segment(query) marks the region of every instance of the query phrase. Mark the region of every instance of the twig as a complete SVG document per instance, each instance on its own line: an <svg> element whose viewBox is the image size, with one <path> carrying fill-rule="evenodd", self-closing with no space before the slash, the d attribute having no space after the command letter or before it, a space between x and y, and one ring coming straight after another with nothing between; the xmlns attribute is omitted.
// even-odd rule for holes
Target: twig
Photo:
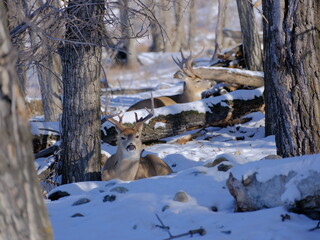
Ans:
<svg viewBox="0 0 320 240"><path fill-rule="evenodd" d="M171 239L173 237L170 231L170 227L165 225L164 224L160 218L158 214L156 214L156 216L161 225L157 225L155 226L163 229L167 231L170 237L169 239Z"/></svg>
<svg viewBox="0 0 320 240"><path fill-rule="evenodd" d="M320 221L319 221L316 226L316 227L309 229L309 231L313 231L319 229L320 229Z"/></svg>
<svg viewBox="0 0 320 240"><path fill-rule="evenodd" d="M201 226L199 229L191 230L185 233L173 236L172 236L169 238L163 240L171 240L175 238L179 238L181 237L190 235L191 238L194 234L199 234L200 236L204 236L206 233L205 228L204 230Z"/></svg>
<svg viewBox="0 0 320 240"><path fill-rule="evenodd" d="M158 214L155 214L157 218L161 225L156 225L156 227L158 227L167 231L170 237L163 240L171 240L176 238L180 238L181 237L190 235L191 238L194 234L199 234L201 236L205 235L206 233L205 229L204 229L201 227L198 229L188 231L188 232L177 235L172 235L170 231L170 227L165 225L161 219L160 218Z"/></svg>

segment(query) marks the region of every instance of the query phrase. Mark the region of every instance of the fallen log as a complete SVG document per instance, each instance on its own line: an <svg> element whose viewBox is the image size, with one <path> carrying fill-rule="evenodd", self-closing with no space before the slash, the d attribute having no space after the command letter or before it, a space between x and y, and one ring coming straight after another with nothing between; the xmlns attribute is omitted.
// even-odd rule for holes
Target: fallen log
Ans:
<svg viewBox="0 0 320 240"><path fill-rule="evenodd" d="M153 142L163 138L177 135L196 128L212 126L224 126L232 124L240 118L248 113L261 110L264 103L263 98L263 88L252 90L238 90L221 96L209 98L193 102L181 104L177 104L165 107L155 109L154 117L149 120L145 126L141 137L143 142ZM102 129L102 140L111 144L115 144L116 138L116 132L114 126L106 120L103 120ZM134 111L126 112L123 115L123 124L129 127L135 123L135 112L137 113L139 118L146 116L147 112L146 110L138 110Z"/></svg>
<svg viewBox="0 0 320 240"><path fill-rule="evenodd" d="M197 68L193 68L195 74L201 78L209 80L212 80L220 82L227 82L256 87L260 87L264 86L264 77L263 72L254 71L238 69L236 68L214 67L195 67Z"/></svg>
<svg viewBox="0 0 320 240"><path fill-rule="evenodd" d="M34 154L35 158L35 159L40 158L46 157L50 156L54 154L57 149L58 151L59 146L57 145L53 145L51 146L46 148Z"/></svg>
<svg viewBox="0 0 320 240"><path fill-rule="evenodd" d="M232 169L226 184L230 193L234 197L236 202L235 210L240 212L247 211L252 211L280 206L284 206L289 210L297 213L301 213L306 215L313 219L320 219L320 213L319 209L320 199L320 173L318 160L320 156L320 155L304 156L297 158L291 158L271 160L272 159L263 160L238 166Z"/></svg>

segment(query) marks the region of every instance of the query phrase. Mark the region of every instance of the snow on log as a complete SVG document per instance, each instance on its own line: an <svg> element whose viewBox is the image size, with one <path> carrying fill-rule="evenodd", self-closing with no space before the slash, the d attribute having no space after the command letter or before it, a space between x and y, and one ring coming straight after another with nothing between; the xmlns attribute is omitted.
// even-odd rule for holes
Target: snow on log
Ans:
<svg viewBox="0 0 320 240"><path fill-rule="evenodd" d="M193 68L195 74L200 77L204 79L218 81L233 83L250 86L256 87L260 87L264 86L264 76L263 72L246 70L239 69L235 68L215 67L196 67L198 68Z"/></svg>
<svg viewBox="0 0 320 240"><path fill-rule="evenodd" d="M264 87L252 90L239 90L216 97L212 97L198 101L181 104L177 104L165 107L154 109L154 117L147 121L141 136L143 142L156 141L163 138L180 134L192 129L211 126L223 126L234 123L234 121L251 112L260 110L263 105L263 88ZM116 139L116 131L112 124L104 120L102 127L102 140L109 143L115 143ZM135 112L137 113L139 118L144 117L149 113L145 110L137 110L135 111L125 112L123 115L123 124L129 126L133 126L135 122Z"/></svg>
<svg viewBox="0 0 320 240"><path fill-rule="evenodd" d="M320 169L319 154L314 155L272 160L267 159L238 166L232 169L226 184L231 194L236 199L236 211L252 211L266 208L270 208L280 206L284 206L292 211L305 214L314 219L320 219L319 204L320 206Z"/></svg>

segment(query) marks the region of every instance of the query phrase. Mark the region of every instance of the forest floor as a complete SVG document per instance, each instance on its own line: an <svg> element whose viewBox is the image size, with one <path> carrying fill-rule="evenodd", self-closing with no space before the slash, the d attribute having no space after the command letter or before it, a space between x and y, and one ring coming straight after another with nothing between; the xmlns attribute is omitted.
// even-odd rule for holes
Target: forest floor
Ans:
<svg viewBox="0 0 320 240"><path fill-rule="evenodd" d="M161 157L172 169L174 174L128 182L117 180L102 182L84 182L64 185L52 190L52 192L59 190L67 192L71 195L55 201L46 200L55 238L57 240L107 239L118 240L128 239L133 240L149 240L174 239L178 235L186 233L178 239L196 239L210 240L215 239L237 240L241 239L278 240L288 239L293 240L315 240L320 238L320 230L309 231L317 225L317 221L312 220L305 216L290 212L282 206L251 212L234 212L235 202L225 185L230 173L239 174L239 169L251 172L260 169L260 177L266 181L282 168L285 160L286 164L283 174L287 174L288 168L296 169L303 161L307 162L308 156L297 158L270 160L265 160L264 157L276 154L274 136L264 137L264 113L256 112L249 115L252 120L246 123L221 128L211 127L201 130L200 136L193 140L184 144L178 144L174 142L179 136L163 139L165 143L145 147L145 154L151 153ZM162 55L145 54L140 56L141 60L148 71L124 72L115 80L110 83L113 88L132 88L136 89L151 88L154 96L171 95L181 91L182 83L178 80L172 78L176 68L171 59L171 55ZM141 99L150 98L150 91L126 95L112 95L110 106L114 111L125 110L132 104ZM209 166L216 158L223 158L227 160L224 164L233 166L228 171L222 171L219 165L213 167ZM184 192L188 198L185 202L174 201L175 195L179 192ZM102 144L102 149L109 154L113 154L116 148L107 144ZM286 193L287 201L294 201L296 196ZM271 162L273 167L264 167ZM288 214L290 218L282 218ZM102 97L103 103L106 98ZM189 230L199 230L193 232Z"/></svg>

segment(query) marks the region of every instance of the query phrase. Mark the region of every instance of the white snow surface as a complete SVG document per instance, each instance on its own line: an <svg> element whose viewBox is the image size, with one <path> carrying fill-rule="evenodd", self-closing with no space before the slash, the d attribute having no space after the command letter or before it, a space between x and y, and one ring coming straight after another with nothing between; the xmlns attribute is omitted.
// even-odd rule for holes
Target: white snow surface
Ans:
<svg viewBox="0 0 320 240"><path fill-rule="evenodd" d="M166 143L147 146L143 154L155 154L164 160L174 171L170 176L160 176L128 182L115 179L110 181L90 182L85 182L63 185L52 190L51 193L59 190L68 192L70 195L55 201L45 200L52 226L55 240L76 240L99 239L122 240L161 240L197 229L202 228L206 231L205 235L194 234L191 239L190 234L176 239L227 240L318 240L320 236L320 230L308 231L317 225L317 221L312 220L305 216L289 212L283 206L251 212L234 212L235 203L225 184L230 172L239 179L256 172L258 181L266 181L275 175L286 174L292 170L300 172L299 177L306 177L310 174L310 170L320 171L320 155L315 155L284 159L263 160L267 156L276 154L275 140L274 136L264 137L264 114L260 112L255 112L244 117L252 119L248 122L224 128L212 127L190 131L183 135L201 131L200 137L181 145L174 142L182 136L175 136L163 139ZM126 96L113 95L110 104L116 110L126 110L130 105L142 99L150 97L150 91ZM177 83L174 79L167 77L154 86L153 96L170 95L177 94L181 89L181 83ZM259 97L263 93L263 87L253 91L239 91L218 97L214 100L219 101L223 99L247 99L249 93ZM219 171L217 166L213 167L205 167L219 157L223 157L229 161L222 163L234 166L226 172ZM297 199L299 193L294 181L290 181L286 192L282 197L286 199ZM32 123L33 134L37 133L40 128L59 130L59 123ZM102 151L107 155L116 153L116 147L106 144L102 144ZM181 191L185 192L189 200L185 202L174 201L175 194ZM206 111L205 100L193 103L196 110ZM38 173L45 170L50 160L43 162L37 162ZM170 108L171 113L183 111L184 103ZM126 113L125 122L131 121L134 117L133 113ZM291 219L283 221L281 215L289 214ZM138 111L139 118L148 113L144 110ZM160 109L156 109L155 114L166 114ZM170 228L168 233L162 225ZM140 86L144 87L145 78ZM82 204L73 205L81 200ZM134 86L139 87L138 80ZM165 84L166 89L160 88ZM152 59L146 64L151 64Z"/></svg>
<svg viewBox="0 0 320 240"><path fill-rule="evenodd" d="M174 143L181 135L163 139L166 143L153 145L145 148L144 154L154 154L162 158L173 170L174 174L126 182L117 179L103 182L84 182L64 185L52 190L52 193L58 190L67 192L71 195L55 201L46 200L55 240L105 239L120 240L128 239L133 240L157 240L167 239L171 236L162 226L160 219L165 226L170 227L169 231L172 236L187 233L191 230L202 228L206 231L206 235L193 234L192 239L209 240L213 239L226 240L252 239L267 240L314 240L319 239L320 234L319 230L313 231L308 230L316 226L317 222L305 216L288 212L283 206L251 212L234 213L234 201L225 184L230 172L239 179L256 172L259 181L265 181L278 174L286 174L293 169L307 177L311 169L320 169L319 155L315 155L284 159L264 160L266 156L276 154L275 141L274 136L264 137L264 114L260 112L255 112L244 117L252 119L248 122L225 128L211 127L202 130L199 137L183 145ZM218 171L217 166L209 168L204 165L211 163L218 157L225 157L232 168L226 172ZM283 197L287 199L296 199L299 194L292 183ZM178 202L174 200L175 194L181 191L185 192L190 199L186 202ZM246 91L239 91L219 98L246 98ZM105 153L114 154L117 148L104 143L101 148ZM281 221L284 214L290 215L290 220ZM176 239L191 239L190 234ZM83 200L83 204L73 206L78 200ZM255 90L257 95L263 92L263 88ZM184 134L193 133L200 130L194 130ZM195 108L201 106L196 101Z"/></svg>

